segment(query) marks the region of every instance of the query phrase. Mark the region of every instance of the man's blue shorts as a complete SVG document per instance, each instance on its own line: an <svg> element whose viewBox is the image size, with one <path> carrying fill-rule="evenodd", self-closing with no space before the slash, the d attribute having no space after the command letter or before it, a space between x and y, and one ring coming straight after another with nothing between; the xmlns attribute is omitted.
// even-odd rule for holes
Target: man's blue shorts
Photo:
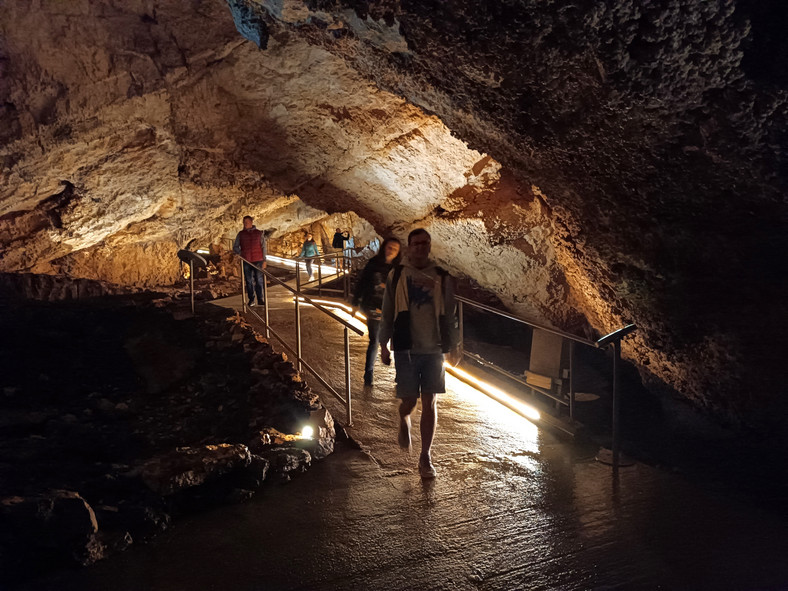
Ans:
<svg viewBox="0 0 788 591"><path fill-rule="evenodd" d="M445 374L443 365L444 357L442 353L426 354L413 354L408 351L395 351L394 356L396 375L396 398L417 398L423 393L433 394L445 392Z"/></svg>

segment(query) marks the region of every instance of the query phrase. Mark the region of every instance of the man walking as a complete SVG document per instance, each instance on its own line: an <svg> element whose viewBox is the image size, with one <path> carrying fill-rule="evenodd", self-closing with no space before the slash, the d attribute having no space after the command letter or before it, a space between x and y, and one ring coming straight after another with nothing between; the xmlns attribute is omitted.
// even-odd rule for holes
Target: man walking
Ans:
<svg viewBox="0 0 788 591"><path fill-rule="evenodd" d="M249 306L255 306L255 293L257 297L257 305L263 305L263 274L261 270L266 268L267 247L264 233L256 228L253 224L253 218L248 215L243 217L243 229L238 234L234 242L233 251L249 262L244 262L243 268Z"/></svg>
<svg viewBox="0 0 788 591"><path fill-rule="evenodd" d="M411 448L410 417L420 397L422 402L422 412L420 424L421 450L418 467L421 478L433 478L437 475L431 459L431 448L437 424L437 394L445 392L444 354L452 365L459 360L459 337L452 277L430 260L431 237L425 229L415 229L408 235L406 263L397 266L389 273L384 294L380 335L382 362L389 365L391 358L387 343L391 338L396 370L396 396L401 399L399 410L399 445L406 449Z"/></svg>

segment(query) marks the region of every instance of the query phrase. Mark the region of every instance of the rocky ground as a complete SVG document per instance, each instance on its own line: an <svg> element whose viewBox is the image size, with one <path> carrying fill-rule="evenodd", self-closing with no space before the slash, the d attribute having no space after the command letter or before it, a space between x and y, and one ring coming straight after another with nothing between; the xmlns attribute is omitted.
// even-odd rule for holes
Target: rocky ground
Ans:
<svg viewBox="0 0 788 591"><path fill-rule="evenodd" d="M138 293L56 302L2 299L0 364L0 571L9 581L31 570L73 563L90 564L133 543L144 541L166 528L176 516L208 506L247 499L267 481L286 479L333 451L335 431L332 417L295 371L291 363L239 317L205 307L196 319L189 313L188 298ZM295 436L307 422L317 429L313 440ZM82 292L99 289L93 284Z"/></svg>

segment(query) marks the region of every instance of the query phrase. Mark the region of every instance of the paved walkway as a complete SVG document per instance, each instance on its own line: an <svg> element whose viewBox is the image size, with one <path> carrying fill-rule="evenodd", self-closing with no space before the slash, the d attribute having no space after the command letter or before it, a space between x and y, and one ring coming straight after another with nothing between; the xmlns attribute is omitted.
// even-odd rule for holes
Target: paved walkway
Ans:
<svg viewBox="0 0 788 591"><path fill-rule="evenodd" d="M641 464L623 469L617 481L612 478L610 468L593 461L595 449L584 449L536 426L452 379L449 392L441 397L434 459L439 475L434 481L421 481L416 470L417 454L405 454L396 445L396 417L391 368L378 368L374 387L354 391L352 436L362 444L362 452L347 445L287 485L271 485L249 503L182 520L153 544L134 548L93 568L56 575L29 585L25 589L202 590L397 590L424 589L508 591L518 589L537 590L642 589L701 590L788 589L788 563L785 559L788 522L784 517L760 512L726 492L691 484L676 476ZM310 362L328 369L331 382L343 388L342 332L319 311L303 309L304 355ZM286 295L272 292L272 319L294 343L292 303ZM360 385L366 340L356 336L351 343L354 385ZM345 412L339 402L326 396L324 402L341 421ZM418 430L414 429L414 447L418 449ZM231 308L238 299L223 302Z"/></svg>

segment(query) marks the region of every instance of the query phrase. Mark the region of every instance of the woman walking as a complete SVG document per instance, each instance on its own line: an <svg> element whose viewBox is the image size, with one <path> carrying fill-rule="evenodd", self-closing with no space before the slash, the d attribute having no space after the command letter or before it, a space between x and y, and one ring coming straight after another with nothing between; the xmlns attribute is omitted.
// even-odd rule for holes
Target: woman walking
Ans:
<svg viewBox="0 0 788 591"><path fill-rule="evenodd" d="M372 258L364 268L357 284L352 302L353 308L360 308L366 316L369 336L369 344L367 350L364 377L364 385L371 385L373 381L373 372L379 344L378 337L386 279L391 269L398 264L401 258L401 242L396 238L391 237L385 239L377 255Z"/></svg>
<svg viewBox="0 0 788 591"><path fill-rule="evenodd" d="M306 259L306 269L308 276L308 281L312 280L312 257L320 256L319 255L318 249L313 237L312 233L307 233L306 238L303 244L299 257Z"/></svg>

